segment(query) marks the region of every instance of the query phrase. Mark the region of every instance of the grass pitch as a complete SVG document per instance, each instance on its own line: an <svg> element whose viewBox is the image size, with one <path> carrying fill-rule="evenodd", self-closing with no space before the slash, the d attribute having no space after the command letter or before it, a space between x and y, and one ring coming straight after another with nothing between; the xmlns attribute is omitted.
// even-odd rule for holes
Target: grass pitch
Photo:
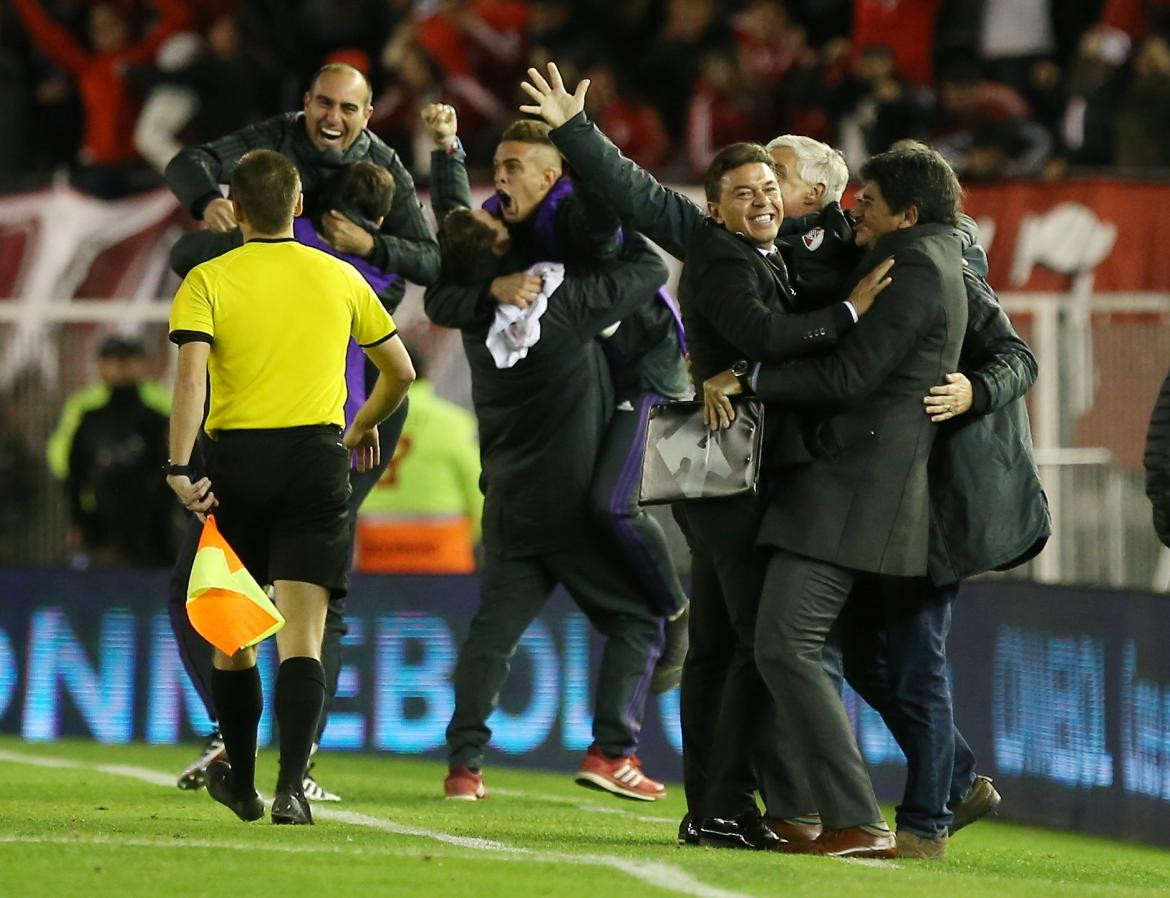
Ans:
<svg viewBox="0 0 1170 898"><path fill-rule="evenodd" d="M831 898L952 898L1170 895L1170 851L987 821L971 826L954 839L944 862L856 862L676 846L674 833L684 808L680 787L655 804L623 801L576 787L567 775L489 768L489 800L473 803L441 801L442 764L369 755L324 754L317 769L323 783L346 797L340 805L315 804L316 827L242 824L205 794L175 789L174 776L194 755L195 747L102 746L86 742L32 744L0 737L0 897L5 898L175 898L246 895L316 898L371 898L411 896L618 898L622 896L695 896L701 898L822 895ZM264 750L259 761L259 783L270 785L275 776L275 752Z"/></svg>

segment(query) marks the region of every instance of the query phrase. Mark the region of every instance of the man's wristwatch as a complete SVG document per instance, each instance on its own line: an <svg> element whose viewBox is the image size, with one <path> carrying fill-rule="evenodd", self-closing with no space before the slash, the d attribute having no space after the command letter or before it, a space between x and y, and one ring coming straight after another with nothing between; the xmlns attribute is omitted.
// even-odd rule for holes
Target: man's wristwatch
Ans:
<svg viewBox="0 0 1170 898"><path fill-rule="evenodd" d="M744 394L751 394L753 391L751 379L753 365L748 360L738 360L732 364L730 371L737 379Z"/></svg>
<svg viewBox="0 0 1170 898"><path fill-rule="evenodd" d="M174 464L169 461L161 467L165 476L186 476L190 477L193 469L191 463L180 465Z"/></svg>

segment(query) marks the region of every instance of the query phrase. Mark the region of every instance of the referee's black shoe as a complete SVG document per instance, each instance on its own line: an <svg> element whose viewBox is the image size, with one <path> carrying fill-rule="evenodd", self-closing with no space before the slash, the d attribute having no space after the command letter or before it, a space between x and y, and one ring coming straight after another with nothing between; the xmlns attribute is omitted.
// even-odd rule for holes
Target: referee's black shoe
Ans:
<svg viewBox="0 0 1170 898"><path fill-rule="evenodd" d="M250 797L239 797L232 786L232 774L230 766L227 762L217 760L208 765L206 772L206 788L211 797L231 810L243 821L250 822L261 819L264 815L264 805L254 789Z"/></svg>
<svg viewBox="0 0 1170 898"><path fill-rule="evenodd" d="M313 820L309 803L302 792L278 790L271 806L271 819L273 824L282 825L313 825Z"/></svg>
<svg viewBox="0 0 1170 898"><path fill-rule="evenodd" d="M678 831L678 845L691 845L696 846L700 845L701 836L700 831L700 821L693 817L691 813L687 812L681 820Z"/></svg>
<svg viewBox="0 0 1170 898"><path fill-rule="evenodd" d="M700 844L705 846L751 850L776 850L783 841L766 826L761 815L757 812L748 811L733 818L704 818L700 828Z"/></svg>

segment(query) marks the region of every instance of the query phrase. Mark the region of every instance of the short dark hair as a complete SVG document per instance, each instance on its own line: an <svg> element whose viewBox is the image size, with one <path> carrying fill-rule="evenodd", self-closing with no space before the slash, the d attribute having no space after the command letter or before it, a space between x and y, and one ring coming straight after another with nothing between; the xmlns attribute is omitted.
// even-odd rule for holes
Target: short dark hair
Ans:
<svg viewBox="0 0 1170 898"><path fill-rule="evenodd" d="M321 66L314 74L309 84L309 93L312 94L317 83L323 75L330 74L346 73L360 77L366 87L367 93L366 107L372 106L373 93L372 84L366 75L359 69L346 63L332 62Z"/></svg>
<svg viewBox="0 0 1170 898"><path fill-rule="evenodd" d="M374 223L388 214L396 191L396 185L393 177L387 169L369 161L358 161L340 168L325 188L325 195L331 206L342 211L349 209Z"/></svg>
<svg viewBox="0 0 1170 898"><path fill-rule="evenodd" d="M241 206L251 226L259 233L268 234L277 233L290 225L301 190L301 182L296 167L286 157L272 150L258 149L247 152L239 161L231 177L230 197Z"/></svg>
<svg viewBox="0 0 1170 898"><path fill-rule="evenodd" d="M500 141L512 141L535 144L545 145L557 150L550 136L551 126L545 122L533 119L522 119L514 122L506 128L501 136Z"/></svg>
<svg viewBox="0 0 1170 898"><path fill-rule="evenodd" d="M470 209L457 209L450 212L444 219L439 229L439 242L444 276L462 284L476 284L494 276L498 267L498 259L492 250L497 236L491 227L473 216Z"/></svg>
<svg viewBox="0 0 1170 898"><path fill-rule="evenodd" d="M704 188L707 200L711 202L718 202L721 195L721 181L728 172L747 164L762 163L775 172L775 163L767 149L759 143L741 142L729 145L718 152L710 162L704 180Z"/></svg>
<svg viewBox="0 0 1170 898"><path fill-rule="evenodd" d="M924 145L884 152L873 157L861 166L860 175L862 180L875 182L891 212L900 214L913 206L918 209L918 224L941 223L955 225L962 208L963 190L952 168L937 151Z"/></svg>

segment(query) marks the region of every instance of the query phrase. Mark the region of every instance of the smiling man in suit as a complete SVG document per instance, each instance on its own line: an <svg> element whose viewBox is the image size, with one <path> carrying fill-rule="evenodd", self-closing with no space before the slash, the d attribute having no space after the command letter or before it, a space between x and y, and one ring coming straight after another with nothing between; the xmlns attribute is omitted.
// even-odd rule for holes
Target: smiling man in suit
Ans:
<svg viewBox="0 0 1170 898"><path fill-rule="evenodd" d="M813 844L784 846L788 850L843 856L887 857L896 854L895 839L883 820L840 696L822 664L824 642L852 589L870 579L921 577L927 572L930 517L926 467L936 430L922 411L922 397L956 367L968 318L959 243L954 237L962 191L952 170L937 152L924 148L883 153L865 163L855 216L857 244L868 251L855 271L864 272L881 259L894 258L896 275L881 301L828 355L783 366L759 366L747 377L725 371L705 385L710 424L723 427L734 414L725 397L747 387L766 401L802 409L802 431L811 459L788 467L775 479L757 544L772 549L761 599L756 636L756 661L772 695L800 725L787 729L782 751L804 759L825 830Z"/></svg>
<svg viewBox="0 0 1170 898"><path fill-rule="evenodd" d="M743 359L781 361L830 348L872 303L887 266L849 297L811 312L798 304L776 242L785 209L773 156L760 144L738 143L719 151L705 176L706 209L666 187L625 158L582 116L588 81L569 94L555 65L549 64L548 79L532 68L524 88L535 104L520 110L542 116L554 129L550 137L576 133L568 158L591 191L685 263L678 293L694 377L699 382ZM814 805L793 757L770 751L773 705L753 659L757 607L767 555L753 546L763 504L755 495L689 505L685 513L694 571L690 648L683 672L681 710L687 815L680 828L680 841L745 848L774 848L780 839L812 840L819 832ZM767 438L777 457L805 458L792 422ZM765 796L767 821L761 819L754 797L758 779Z"/></svg>

